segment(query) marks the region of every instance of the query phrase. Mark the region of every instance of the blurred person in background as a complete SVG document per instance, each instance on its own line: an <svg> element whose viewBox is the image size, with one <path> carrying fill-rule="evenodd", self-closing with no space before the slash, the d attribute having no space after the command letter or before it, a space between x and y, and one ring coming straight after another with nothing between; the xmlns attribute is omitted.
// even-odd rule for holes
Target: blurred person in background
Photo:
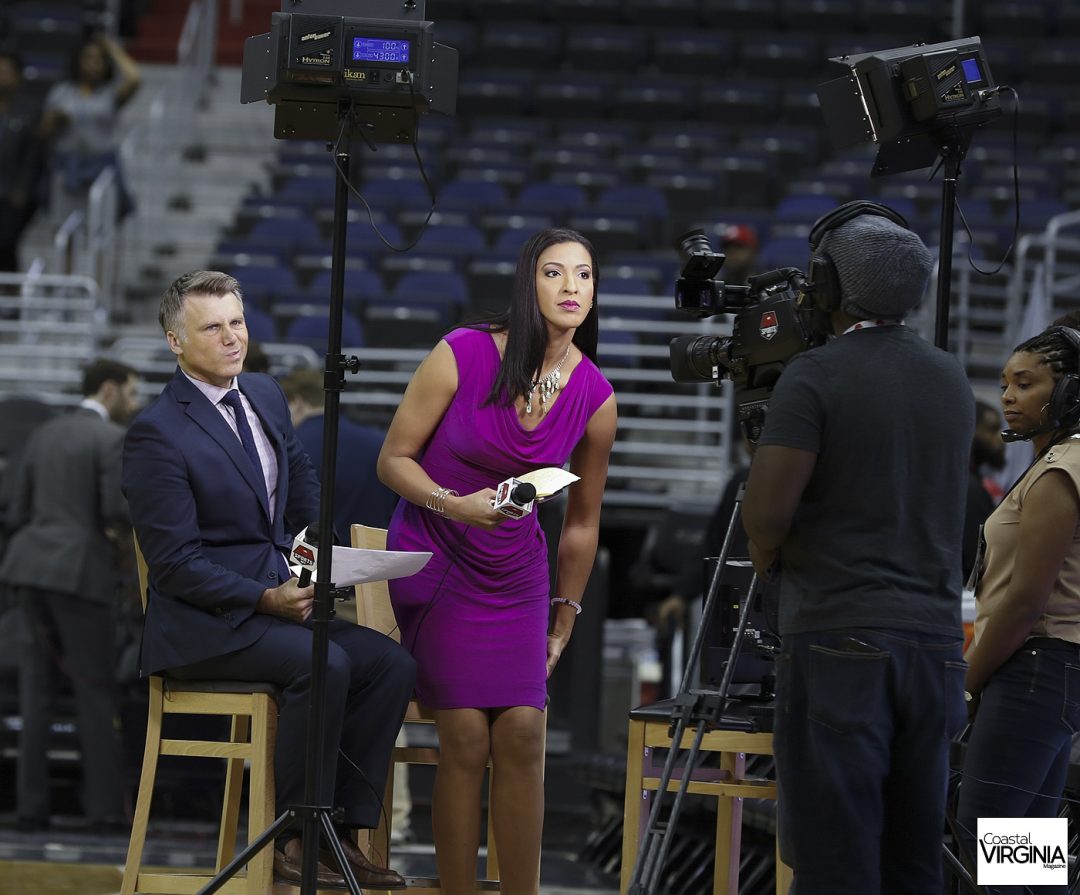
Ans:
<svg viewBox="0 0 1080 895"><path fill-rule="evenodd" d="M1001 438L1002 418L999 409L984 401L976 400L976 421L971 453L971 462L967 496L962 559L963 563L963 574L966 581L975 563L982 525L993 511L1001 495L996 493L988 485L990 475L1003 469L1005 465L1005 445Z"/></svg>
<svg viewBox="0 0 1080 895"><path fill-rule="evenodd" d="M60 186L60 194L51 196L61 205L52 212L60 220L85 202L87 191L104 169L111 166L116 170L118 194L118 217L122 218L133 210L134 202L127 188L118 153L120 137L117 124L120 110L135 94L142 82L139 68L114 39L98 33L74 51L67 78L53 85L46 96L40 131L42 137L50 143L52 171Z"/></svg>
<svg viewBox="0 0 1080 895"><path fill-rule="evenodd" d="M50 817L47 749L58 674L68 678L73 689L82 759L84 815L95 829L124 826L124 780L121 743L118 736L115 686L118 595L117 544L130 522L120 483L124 426L138 408L138 373L129 366L110 360L97 360L83 374L83 400L78 409L42 424L31 436L14 480L7 525L14 532L5 552L0 574L17 592L27 626L19 677L20 710L22 719L17 776L17 825L25 830L47 829Z"/></svg>
<svg viewBox="0 0 1080 895"><path fill-rule="evenodd" d="M359 424L340 413L338 423L338 445L335 490L335 534L341 544L350 543L350 526L357 523L386 529L398 499L397 495L378 479L376 465L386 434L376 428ZM291 418L298 437L316 470L321 475L323 442L324 404L323 373L313 369L298 369L281 379L280 383L289 403Z"/></svg>
<svg viewBox="0 0 1080 895"><path fill-rule="evenodd" d="M23 61L12 47L0 48L0 272L18 271L18 247L21 236L35 211L42 168L37 126L39 111L22 91Z"/></svg>
<svg viewBox="0 0 1080 895"><path fill-rule="evenodd" d="M758 272L756 269L759 245L757 233L752 227L746 224L730 224L723 229L720 240L726 259L721 274L725 282L734 285L745 285L751 276Z"/></svg>

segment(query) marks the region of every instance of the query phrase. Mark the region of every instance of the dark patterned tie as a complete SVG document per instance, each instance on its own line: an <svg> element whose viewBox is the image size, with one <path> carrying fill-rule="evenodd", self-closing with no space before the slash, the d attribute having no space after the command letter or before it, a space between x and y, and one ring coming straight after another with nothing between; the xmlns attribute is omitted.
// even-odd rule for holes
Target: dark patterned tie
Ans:
<svg viewBox="0 0 1080 895"><path fill-rule="evenodd" d="M233 389L228 391L220 402L232 408L238 433L244 449L258 475L260 481L266 481L259 455L247 417L240 399L239 390Z"/></svg>

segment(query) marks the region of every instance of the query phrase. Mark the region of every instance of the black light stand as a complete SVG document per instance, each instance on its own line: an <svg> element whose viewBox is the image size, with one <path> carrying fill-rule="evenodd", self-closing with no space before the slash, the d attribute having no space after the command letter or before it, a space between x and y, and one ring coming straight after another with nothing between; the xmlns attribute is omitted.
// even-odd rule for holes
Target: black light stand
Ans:
<svg viewBox="0 0 1080 895"><path fill-rule="evenodd" d="M656 893L677 824L706 729L723 725L722 718L747 623L749 608L757 597L760 586L758 576L754 575L740 613L719 689L690 690L690 681L699 661L702 648L717 602L721 579L727 560L746 485L740 487L702 611L702 617L684 671L672 712L671 744L660 779L627 891L627 895L652 895ZM673 776L685 733L690 723L695 725L693 742L686 754L685 764L667 822L660 821L661 808Z"/></svg>
<svg viewBox="0 0 1080 895"><path fill-rule="evenodd" d="M949 316L951 293L951 279L956 191L961 162L969 142L956 134L941 140L940 149L943 177L939 245L939 256L935 316L934 345L947 351L949 331Z"/></svg>
<svg viewBox="0 0 1080 895"><path fill-rule="evenodd" d="M346 370L356 373L360 363L356 357L347 358L341 353L345 256L350 160L346 135L333 149L336 170L328 340L324 372L324 407L319 529L314 608L312 616L312 677L308 719L305 768L305 804L291 806L199 891L198 895L210 895L217 891L258 853L299 819L302 823L302 871L300 891L303 895L314 895L317 891L318 849L321 835L336 858L352 895L363 895L333 826L334 807L317 804L321 787L322 769L320 765L324 733L326 664L328 652L328 623L333 613L332 563L334 504L340 396L343 389Z"/></svg>

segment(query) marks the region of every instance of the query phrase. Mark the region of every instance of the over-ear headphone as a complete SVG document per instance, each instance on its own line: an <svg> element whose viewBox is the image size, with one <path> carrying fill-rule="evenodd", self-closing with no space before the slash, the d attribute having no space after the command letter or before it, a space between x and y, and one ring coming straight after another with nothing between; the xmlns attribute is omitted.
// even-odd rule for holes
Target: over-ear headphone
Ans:
<svg viewBox="0 0 1080 895"><path fill-rule="evenodd" d="M821 243L826 233L842 226L854 218L865 215L874 215L883 217L906 229L910 229L905 218L897 212L883 205L865 200L855 200L843 204L820 217L812 226L809 237L811 253L808 274L808 280L803 293L811 298L812 305L816 310L828 313L841 307L842 291L835 265L828 252L821 249Z"/></svg>
<svg viewBox="0 0 1080 895"><path fill-rule="evenodd" d="M1071 426L1080 421L1080 373L1064 373L1056 383L1048 403L1047 411L1049 419L1055 428ZM1046 334L1060 335L1077 354L1079 369L1080 367L1080 332L1070 327L1058 326L1047 329Z"/></svg>

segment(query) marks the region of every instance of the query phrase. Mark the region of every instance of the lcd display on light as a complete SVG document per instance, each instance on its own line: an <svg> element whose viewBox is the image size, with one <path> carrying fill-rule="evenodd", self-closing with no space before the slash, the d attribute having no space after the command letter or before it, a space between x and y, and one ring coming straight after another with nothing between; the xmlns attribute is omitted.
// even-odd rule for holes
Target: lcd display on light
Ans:
<svg viewBox="0 0 1080 895"><path fill-rule="evenodd" d="M353 43L352 61L359 61L408 64L410 60L410 43L406 40L397 40L363 37L354 37Z"/></svg>
<svg viewBox="0 0 1080 895"><path fill-rule="evenodd" d="M970 85L980 85L986 82L981 71L977 58L965 58L961 63L965 79Z"/></svg>

